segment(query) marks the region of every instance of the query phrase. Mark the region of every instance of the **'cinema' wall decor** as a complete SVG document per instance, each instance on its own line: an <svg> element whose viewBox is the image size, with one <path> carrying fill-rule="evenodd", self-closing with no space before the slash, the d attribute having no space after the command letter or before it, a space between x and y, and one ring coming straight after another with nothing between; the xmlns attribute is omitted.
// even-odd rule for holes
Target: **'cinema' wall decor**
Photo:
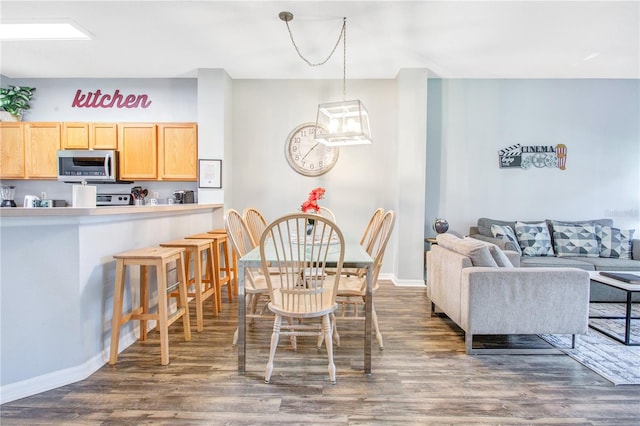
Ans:
<svg viewBox="0 0 640 426"><path fill-rule="evenodd" d="M539 168L545 167L558 168L561 170L566 170L567 147L563 144L557 144L556 147L548 145L522 146L518 144L499 150L499 162L500 168L514 168L529 169L533 166Z"/></svg>

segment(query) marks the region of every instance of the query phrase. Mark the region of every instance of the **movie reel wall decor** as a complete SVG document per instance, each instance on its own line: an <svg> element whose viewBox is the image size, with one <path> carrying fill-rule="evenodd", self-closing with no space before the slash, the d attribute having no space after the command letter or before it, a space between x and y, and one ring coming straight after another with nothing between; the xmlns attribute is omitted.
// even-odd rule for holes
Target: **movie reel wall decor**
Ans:
<svg viewBox="0 0 640 426"><path fill-rule="evenodd" d="M566 170L567 148L565 144L558 144L555 146L546 145L524 146L516 144L499 151L499 162L500 168L519 168L524 169L549 167L547 168L558 168L561 170Z"/></svg>

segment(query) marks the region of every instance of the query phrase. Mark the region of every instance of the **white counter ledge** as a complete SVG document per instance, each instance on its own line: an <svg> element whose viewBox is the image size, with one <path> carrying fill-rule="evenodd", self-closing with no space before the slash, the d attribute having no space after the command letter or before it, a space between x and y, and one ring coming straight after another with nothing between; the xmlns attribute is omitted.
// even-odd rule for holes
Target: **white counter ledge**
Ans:
<svg viewBox="0 0 640 426"><path fill-rule="evenodd" d="M0 208L0 404L84 379L108 362L115 267L114 254L148 246L223 227L223 204L178 204L172 205L81 208ZM138 322L130 322L121 329L120 350L135 342ZM139 273L135 270L127 278L136 284L139 280ZM126 297L124 302L130 305L131 297L138 298L136 293Z"/></svg>
<svg viewBox="0 0 640 426"><path fill-rule="evenodd" d="M11 217L46 217L95 216L152 213L182 212L202 210L222 207L221 204L162 204L154 206L150 205L138 206L109 206L90 208L68 207L37 208L9 207L0 208L0 218Z"/></svg>

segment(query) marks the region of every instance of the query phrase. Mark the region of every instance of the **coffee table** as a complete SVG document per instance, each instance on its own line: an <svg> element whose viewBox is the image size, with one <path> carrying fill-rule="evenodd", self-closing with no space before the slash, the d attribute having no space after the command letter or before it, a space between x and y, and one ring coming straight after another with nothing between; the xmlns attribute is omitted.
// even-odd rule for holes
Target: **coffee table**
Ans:
<svg viewBox="0 0 640 426"><path fill-rule="evenodd" d="M640 317L632 317L632 295L635 293L640 293L640 284L633 284L600 275L596 270L589 272L591 281L603 285L615 288L625 292L626 294L625 316L589 316L590 319L625 319L625 324L624 339L621 339L617 336L591 323L588 326L615 340L629 346L640 346L640 342L635 343L630 341L631 331L631 321L640 319ZM611 302L615 304L620 302Z"/></svg>

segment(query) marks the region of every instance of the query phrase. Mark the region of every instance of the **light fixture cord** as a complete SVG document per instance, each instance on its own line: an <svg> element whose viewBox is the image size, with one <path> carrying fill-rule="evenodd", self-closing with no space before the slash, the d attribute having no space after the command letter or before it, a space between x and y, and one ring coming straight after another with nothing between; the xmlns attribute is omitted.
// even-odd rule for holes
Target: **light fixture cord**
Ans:
<svg viewBox="0 0 640 426"><path fill-rule="evenodd" d="M322 61L317 63L313 63L303 56L299 48L294 39L291 29L289 25L289 20L285 20L286 25L293 45L296 51L300 58L304 61L310 66L314 67L323 65L332 57L336 50L341 40L343 41L343 100L347 99L346 98L346 17L343 17L343 25L339 37L336 42L332 50L326 59Z"/></svg>

